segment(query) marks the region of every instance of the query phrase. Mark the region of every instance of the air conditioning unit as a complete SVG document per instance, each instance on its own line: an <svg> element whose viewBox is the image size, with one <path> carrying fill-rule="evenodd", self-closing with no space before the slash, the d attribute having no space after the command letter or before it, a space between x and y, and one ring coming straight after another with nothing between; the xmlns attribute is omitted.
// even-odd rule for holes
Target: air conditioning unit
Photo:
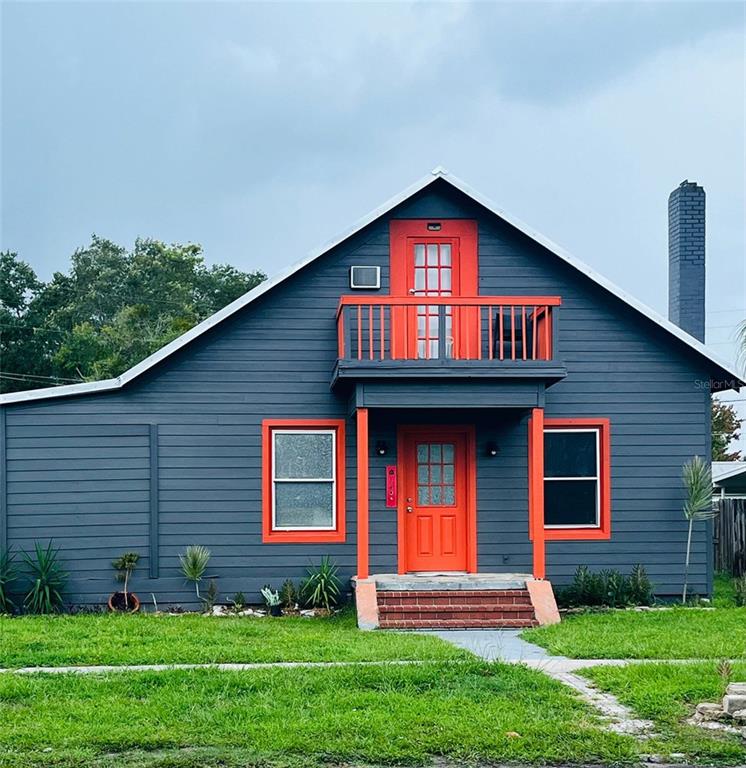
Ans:
<svg viewBox="0 0 746 768"><path fill-rule="evenodd" d="M380 266L361 266L359 265L350 267L350 289L367 289L369 290L380 289Z"/></svg>

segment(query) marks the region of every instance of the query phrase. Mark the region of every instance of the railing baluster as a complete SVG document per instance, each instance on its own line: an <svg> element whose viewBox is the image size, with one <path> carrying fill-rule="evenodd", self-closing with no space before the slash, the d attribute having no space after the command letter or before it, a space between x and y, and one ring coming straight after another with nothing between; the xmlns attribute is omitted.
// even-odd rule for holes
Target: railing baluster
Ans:
<svg viewBox="0 0 746 768"><path fill-rule="evenodd" d="M550 314L550 309L547 305L545 308L544 334L545 336L545 360L551 360L550 335L550 321L551 323Z"/></svg>
<svg viewBox="0 0 746 768"><path fill-rule="evenodd" d="M535 360L537 359L537 352L536 348L537 342L537 321L538 323L537 307L535 306L533 307L532 324L532 359Z"/></svg>
<svg viewBox="0 0 746 768"><path fill-rule="evenodd" d="M522 318L522 357L524 361L527 359L526 348L527 340L526 317L526 308L524 304L521 308Z"/></svg>
<svg viewBox="0 0 746 768"><path fill-rule="evenodd" d="M503 307L501 304L499 307L499 359L502 361L504 358L504 349L503 345L504 337L504 326L503 311Z"/></svg>
<svg viewBox="0 0 746 768"><path fill-rule="evenodd" d="M492 311L492 307L491 304L488 308L488 359L492 360L494 356L493 341Z"/></svg>
<svg viewBox="0 0 746 768"><path fill-rule="evenodd" d="M515 306L512 304L510 309L511 315L511 360L516 360L515 345Z"/></svg>
<svg viewBox="0 0 746 768"><path fill-rule="evenodd" d="M379 308L379 313L380 347L380 360L384 359L385 342L384 325L384 318L385 314L384 309L384 305L380 303Z"/></svg>
<svg viewBox="0 0 746 768"><path fill-rule="evenodd" d="M369 359L372 361L374 357L374 339L373 316L373 306L371 303L368 307L369 338Z"/></svg>
<svg viewBox="0 0 746 768"><path fill-rule="evenodd" d="M479 305L476 307L477 329L478 330L477 337L477 359L480 360L482 359L482 309Z"/></svg>
<svg viewBox="0 0 746 768"><path fill-rule="evenodd" d="M358 360L362 360L362 305L357 305L357 344Z"/></svg>
<svg viewBox="0 0 746 768"><path fill-rule="evenodd" d="M344 306L340 308L337 319L337 328L338 350L338 357L341 359L345 359L344 327L344 313L345 309Z"/></svg>
<svg viewBox="0 0 746 768"><path fill-rule="evenodd" d="M446 325L445 321L446 315L446 305L442 304L437 305L438 315L438 359L446 359ZM429 337L428 339L428 356L429 354Z"/></svg>

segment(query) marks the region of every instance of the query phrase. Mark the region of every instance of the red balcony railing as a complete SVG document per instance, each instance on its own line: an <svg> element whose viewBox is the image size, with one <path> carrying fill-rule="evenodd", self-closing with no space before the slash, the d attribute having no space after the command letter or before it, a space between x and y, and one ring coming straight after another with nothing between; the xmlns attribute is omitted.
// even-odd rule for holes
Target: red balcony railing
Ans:
<svg viewBox="0 0 746 768"><path fill-rule="evenodd" d="M337 314L339 358L347 360L484 360L507 361L551 360L553 343L552 315L561 302L559 297L482 296L478 297L390 297L363 295L342 297Z"/></svg>

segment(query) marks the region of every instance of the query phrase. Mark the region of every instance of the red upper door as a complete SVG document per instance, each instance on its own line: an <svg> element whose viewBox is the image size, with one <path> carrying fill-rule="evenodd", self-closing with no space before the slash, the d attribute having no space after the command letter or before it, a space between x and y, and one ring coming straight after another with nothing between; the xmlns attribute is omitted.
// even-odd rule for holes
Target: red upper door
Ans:
<svg viewBox="0 0 746 768"><path fill-rule="evenodd" d="M473 297L477 295L478 280L477 265L477 223L470 220L392 220L391 225L391 296L396 297ZM460 351L471 347L477 331L478 316L473 309L449 305L422 304L392 310L392 356L396 358L419 359L456 358L462 356Z"/></svg>

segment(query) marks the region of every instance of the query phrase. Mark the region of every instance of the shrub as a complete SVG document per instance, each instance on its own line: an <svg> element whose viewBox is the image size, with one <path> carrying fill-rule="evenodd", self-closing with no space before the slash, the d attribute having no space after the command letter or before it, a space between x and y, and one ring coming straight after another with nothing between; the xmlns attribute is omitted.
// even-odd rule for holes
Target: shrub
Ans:
<svg viewBox="0 0 746 768"><path fill-rule="evenodd" d="M244 593L240 591L238 591L229 599L233 606L236 611L240 611L244 609L246 605L246 599Z"/></svg>
<svg viewBox="0 0 746 768"><path fill-rule="evenodd" d="M628 578L629 598L630 604L635 605L648 606L653 604L653 587L651 582L643 565L637 563L633 568Z"/></svg>
<svg viewBox="0 0 746 768"><path fill-rule="evenodd" d="M292 580L286 579L283 583L280 590L280 598L283 608L288 611L292 611L296 609L299 599L298 590L295 584Z"/></svg>
<svg viewBox="0 0 746 768"><path fill-rule="evenodd" d="M5 613L12 613L16 607L9 597L8 587L17 577L17 572L15 568L15 559L10 550L0 553L0 614Z"/></svg>
<svg viewBox="0 0 746 768"><path fill-rule="evenodd" d="M205 595L202 599L204 604L205 609L207 612L211 612L217 601L219 594L218 586L215 579L209 579L208 586Z"/></svg>
<svg viewBox="0 0 746 768"><path fill-rule="evenodd" d="M605 586L606 604L611 607L623 607L629 604L629 588L627 578L617 570L603 571L601 575Z"/></svg>
<svg viewBox="0 0 746 768"><path fill-rule="evenodd" d="M280 604L280 596L278 591L272 589L270 585L266 585L261 589L261 593L265 602L268 607L279 606Z"/></svg>
<svg viewBox="0 0 746 768"><path fill-rule="evenodd" d="M323 608L329 611L339 600L341 593L341 583L337 575L338 567L328 556L324 556L318 567L310 566L307 570L307 577L302 584L301 595L305 605L316 608Z"/></svg>
<svg viewBox="0 0 746 768"><path fill-rule="evenodd" d="M733 597L734 601L737 606L746 606L746 574L743 575L733 580Z"/></svg>
<svg viewBox="0 0 746 768"><path fill-rule="evenodd" d="M125 608L129 608L129 602L128 583L131 576L135 569L140 558L139 554L135 552L127 552L112 562L112 566L116 571L116 580L123 583L123 591L125 604Z"/></svg>
<svg viewBox="0 0 746 768"><path fill-rule="evenodd" d="M29 613L36 614L48 614L57 612L62 609L63 605L62 593L67 581L67 574L63 571L58 559L58 550L54 549L50 540L44 549L39 542L35 542L33 555L23 551L23 559L30 572L31 587L24 600L24 606Z"/></svg>
<svg viewBox="0 0 746 768"><path fill-rule="evenodd" d="M183 555L179 555L179 559L182 572L187 581L194 583L197 598L201 600L199 589L199 583L203 577L211 555L210 551L205 546L191 545L185 551Z"/></svg>

